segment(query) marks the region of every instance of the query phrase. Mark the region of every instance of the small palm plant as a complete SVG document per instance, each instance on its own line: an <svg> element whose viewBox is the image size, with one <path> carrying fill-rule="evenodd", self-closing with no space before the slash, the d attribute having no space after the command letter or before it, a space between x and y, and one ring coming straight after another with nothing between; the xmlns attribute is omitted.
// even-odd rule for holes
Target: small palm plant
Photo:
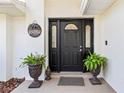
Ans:
<svg viewBox="0 0 124 93"><path fill-rule="evenodd" d="M90 53L84 61L83 59L84 63L85 68L86 66L87 71L91 71L92 75L93 73L93 78L90 79L91 83L94 84L101 84L101 83L97 77L99 74L101 70L101 67L104 67L106 63L107 59L107 58L95 53L90 54L92 53Z"/></svg>
<svg viewBox="0 0 124 93"><path fill-rule="evenodd" d="M22 65L25 66L23 65L28 65L29 73L30 75L34 80L30 86L28 87L31 88L39 88L41 86L42 82L38 80L38 77L41 75L42 71L42 67L45 67L46 56L42 55L40 55L36 53L36 55L35 55L31 53L32 54L28 55L24 58L23 59Z"/></svg>

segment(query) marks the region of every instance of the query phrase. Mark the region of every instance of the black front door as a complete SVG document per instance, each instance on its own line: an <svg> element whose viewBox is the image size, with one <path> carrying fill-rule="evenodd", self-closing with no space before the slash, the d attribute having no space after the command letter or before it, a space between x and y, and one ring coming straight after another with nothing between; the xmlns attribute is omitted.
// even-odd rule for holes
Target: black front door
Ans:
<svg viewBox="0 0 124 93"><path fill-rule="evenodd" d="M61 30L60 28L61 38L60 42L61 46L61 71L81 71L83 67L82 66L81 55L83 47L82 46L81 31L81 21L79 20L62 20L60 23Z"/></svg>
<svg viewBox="0 0 124 93"><path fill-rule="evenodd" d="M49 19L49 64L52 71L58 71L56 72L65 71L81 71L85 72L85 67L83 66L83 62L82 60L87 57L87 56L89 52L93 52L93 19Z"/></svg>

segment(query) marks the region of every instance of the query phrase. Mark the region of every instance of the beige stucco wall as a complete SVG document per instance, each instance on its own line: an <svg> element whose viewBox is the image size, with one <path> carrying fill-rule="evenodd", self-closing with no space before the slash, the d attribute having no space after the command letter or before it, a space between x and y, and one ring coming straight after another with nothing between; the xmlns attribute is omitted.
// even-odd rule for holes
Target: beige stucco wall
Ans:
<svg viewBox="0 0 124 93"><path fill-rule="evenodd" d="M80 11L80 8L81 0L45 0L45 15L48 17L82 17L82 15Z"/></svg>
<svg viewBox="0 0 124 93"><path fill-rule="evenodd" d="M103 54L108 58L107 66L104 72L104 76L107 81L117 92L118 93L123 93L124 91L124 82L123 84L124 80L124 73L123 75L124 67L124 51L123 53L124 49L124 42L123 44L124 40L124 0L118 0L112 7L108 9L101 15L100 30L102 34L102 35L101 39L102 45L101 49ZM104 43L105 39L106 40L108 41L108 45L106 47Z"/></svg>

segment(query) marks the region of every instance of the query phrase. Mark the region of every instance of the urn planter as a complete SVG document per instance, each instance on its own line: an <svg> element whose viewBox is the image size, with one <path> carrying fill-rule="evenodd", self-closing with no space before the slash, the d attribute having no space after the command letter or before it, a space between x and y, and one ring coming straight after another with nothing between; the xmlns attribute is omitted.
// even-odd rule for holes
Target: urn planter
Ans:
<svg viewBox="0 0 124 93"><path fill-rule="evenodd" d="M42 68L44 67L45 69L45 66L46 56L42 55L40 55L36 53L36 55L35 55L31 53L31 54L26 56L23 60L22 65L27 65L28 66L29 74L33 79L33 81L30 85L29 88L39 88L42 84L43 82L38 79L40 76L42 72Z"/></svg>
<svg viewBox="0 0 124 93"><path fill-rule="evenodd" d="M101 67L104 67L106 63L107 59L107 58L95 53L90 54L92 53L90 53L84 61L83 59L84 63L85 68L86 66L87 71L90 71L92 73L93 77L89 79L90 81L93 85L98 85L102 83L100 81L97 77L99 74L101 70Z"/></svg>
<svg viewBox="0 0 124 93"><path fill-rule="evenodd" d="M93 77L89 79L90 81L93 85L97 85L102 84L101 81L96 77L100 74L101 68L100 66L98 67L94 70L91 71L91 72L93 76Z"/></svg>
<svg viewBox="0 0 124 93"><path fill-rule="evenodd" d="M30 88L38 88L42 85L42 81L39 81L38 79L42 72L42 65L28 65L29 73L30 75L33 79L33 81L29 87Z"/></svg>

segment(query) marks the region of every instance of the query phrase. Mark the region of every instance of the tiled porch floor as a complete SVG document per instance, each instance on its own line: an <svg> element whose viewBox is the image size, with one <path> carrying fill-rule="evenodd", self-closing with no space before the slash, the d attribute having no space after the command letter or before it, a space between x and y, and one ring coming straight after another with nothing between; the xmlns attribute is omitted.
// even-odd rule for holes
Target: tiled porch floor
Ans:
<svg viewBox="0 0 124 93"><path fill-rule="evenodd" d="M88 81L89 76L90 78L91 76L87 74L82 74L84 75L75 75L78 76L82 76L84 78L85 86L57 86L59 79L60 76L58 75L53 76L51 80L49 81L44 81L44 82L41 88L37 89L28 89L28 87L31 82L32 81L26 81L20 85L17 89L16 89L11 93L117 93L105 82L104 81L102 85L94 85L94 86L90 84L89 79ZM62 76L64 76L63 74ZM67 76L66 74L65 76Z"/></svg>

